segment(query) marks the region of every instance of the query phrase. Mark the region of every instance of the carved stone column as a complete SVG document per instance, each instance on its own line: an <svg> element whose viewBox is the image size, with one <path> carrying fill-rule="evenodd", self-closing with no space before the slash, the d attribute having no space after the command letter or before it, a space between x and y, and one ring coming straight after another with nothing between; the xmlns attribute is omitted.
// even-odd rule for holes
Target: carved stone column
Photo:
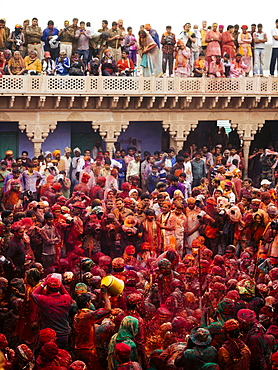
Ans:
<svg viewBox="0 0 278 370"><path fill-rule="evenodd" d="M172 138L176 144L176 151L182 150L184 142L186 141L189 134L191 130L194 130L197 126L197 121L196 123L192 123L192 121L182 121L178 122L163 122L162 125L165 131L169 128L169 133Z"/></svg>
<svg viewBox="0 0 278 370"><path fill-rule="evenodd" d="M52 122L40 124L41 123L36 123L24 121L20 121L18 127L22 133L25 129L26 131L26 136L33 142L34 146L34 156L38 157L41 153L41 148L42 144L48 136L50 131L52 132L56 129L57 123L58 122Z"/></svg>
<svg viewBox="0 0 278 370"><path fill-rule="evenodd" d="M126 130L129 124L129 122L116 122L113 121L109 122L102 122L104 123L94 122L92 123L92 127L95 131L99 130L99 133L103 140L105 141L106 145L106 150L110 152L111 156L112 155L114 148L114 142L116 142L121 132Z"/></svg>
<svg viewBox="0 0 278 370"><path fill-rule="evenodd" d="M236 128L239 136L243 141L243 151L245 163L245 167L243 175L246 177L248 176L248 160L251 143L254 138L254 136L259 128L263 127L263 123L262 123L261 123L239 122L241 123L232 123L231 126L233 129Z"/></svg>

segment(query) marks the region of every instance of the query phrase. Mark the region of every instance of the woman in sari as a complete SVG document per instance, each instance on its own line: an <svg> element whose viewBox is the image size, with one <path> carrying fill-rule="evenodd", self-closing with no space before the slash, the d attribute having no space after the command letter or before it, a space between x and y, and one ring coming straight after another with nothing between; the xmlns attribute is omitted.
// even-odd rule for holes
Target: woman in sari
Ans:
<svg viewBox="0 0 278 370"><path fill-rule="evenodd" d="M110 341L108 349L108 369L113 370L117 369L119 365L118 361L116 360L115 347L117 343L125 343L132 349L130 359L132 361L138 361L138 356L137 347L135 341L135 336L137 335L139 327L139 320L131 316L127 316L122 320L118 333L114 334Z"/></svg>
<svg viewBox="0 0 278 370"><path fill-rule="evenodd" d="M144 77L149 77L153 75L156 77L160 77L162 75L162 71L161 56L160 51L157 45L151 36L144 31L145 30L140 30L138 34L139 36L139 40L141 60L140 66L143 67L143 73Z"/></svg>
<svg viewBox="0 0 278 370"><path fill-rule="evenodd" d="M24 73L25 69L25 64L23 59L20 53L20 51L15 51L12 58L9 60L8 65L8 71L10 75L21 75Z"/></svg>

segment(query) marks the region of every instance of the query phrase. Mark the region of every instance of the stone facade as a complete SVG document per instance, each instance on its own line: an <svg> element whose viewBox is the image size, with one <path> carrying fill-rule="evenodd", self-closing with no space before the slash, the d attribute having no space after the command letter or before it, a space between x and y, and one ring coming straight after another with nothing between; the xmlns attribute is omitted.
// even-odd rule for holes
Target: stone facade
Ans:
<svg viewBox="0 0 278 370"><path fill-rule="evenodd" d="M42 144L51 132L55 131L58 122L90 122L93 130L97 131L106 144L106 149L112 151L114 142L118 139L119 135L128 128L130 122L135 121L161 122L163 129L169 132L171 143L178 150L182 149L183 144L190 132L196 128L199 121L229 120L232 128L236 130L243 142L244 156L247 164L250 146L256 132L262 128L266 121L276 121L278 117L278 79L274 78L209 79L205 78L190 78L186 79L168 78L88 77L4 76L0 82L0 122L18 122L18 127L21 132L25 132L34 147L34 156L41 154Z"/></svg>

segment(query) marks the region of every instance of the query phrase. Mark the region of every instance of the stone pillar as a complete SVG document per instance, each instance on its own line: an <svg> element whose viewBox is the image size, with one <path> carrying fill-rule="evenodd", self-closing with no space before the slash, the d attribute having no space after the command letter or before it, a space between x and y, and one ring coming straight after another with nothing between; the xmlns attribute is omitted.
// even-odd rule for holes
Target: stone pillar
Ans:
<svg viewBox="0 0 278 370"><path fill-rule="evenodd" d="M18 127L22 133L25 129L26 131L26 136L33 142L34 148L34 156L38 157L41 153L41 148L42 144L48 136L50 131L52 132L56 129L57 123L58 122L54 122L44 123L40 124L40 122L34 123L35 122L20 121Z"/></svg>
<svg viewBox="0 0 278 370"><path fill-rule="evenodd" d="M248 175L248 160L251 143L254 138L254 136L259 128L260 128L264 125L260 122L255 123L245 122L241 122L239 123L231 123L231 127L234 129L237 128L237 130L238 134L243 141L243 151L245 162L245 170L244 168L243 178L247 177Z"/></svg>
<svg viewBox="0 0 278 370"><path fill-rule="evenodd" d="M95 131L99 130L99 133L102 138L106 144L106 150L109 151L111 156L112 156L114 148L114 142L116 142L121 132L121 131L125 131L127 128L129 123L125 122L116 122L112 121L110 122L105 122L101 123L95 122L92 123L92 127Z"/></svg>
<svg viewBox="0 0 278 370"><path fill-rule="evenodd" d="M34 156L37 157L42 153L42 142L43 144L44 140L32 140L34 147Z"/></svg>
<svg viewBox="0 0 278 370"><path fill-rule="evenodd" d="M253 138L247 138L243 137L243 152L245 163L245 167L243 175L243 179L244 178L248 177L248 163L249 153L251 144L251 140L252 142Z"/></svg>
<svg viewBox="0 0 278 370"><path fill-rule="evenodd" d="M193 123L190 121L182 121L178 122L163 122L162 125L165 131L169 128L169 133L171 137L175 143L175 146L176 152L183 149L183 145L187 138L191 130L196 128L198 123Z"/></svg>

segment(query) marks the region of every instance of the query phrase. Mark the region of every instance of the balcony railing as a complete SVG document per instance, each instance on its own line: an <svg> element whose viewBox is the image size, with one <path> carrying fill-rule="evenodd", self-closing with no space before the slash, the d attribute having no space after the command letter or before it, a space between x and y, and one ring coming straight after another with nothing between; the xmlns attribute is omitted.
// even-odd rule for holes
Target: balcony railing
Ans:
<svg viewBox="0 0 278 370"><path fill-rule="evenodd" d="M252 96L256 95L273 96L278 96L278 78L267 77L247 77L235 79L219 78L169 78L165 77L161 78L149 77L104 77L86 76L82 77L68 76L48 76L44 75L34 76L30 75L18 76L9 76L5 75L0 80L0 95L96 95L118 95L122 96L143 95L155 96L164 95L172 96L181 95L185 96L189 95L198 96L218 94L222 96Z"/></svg>

